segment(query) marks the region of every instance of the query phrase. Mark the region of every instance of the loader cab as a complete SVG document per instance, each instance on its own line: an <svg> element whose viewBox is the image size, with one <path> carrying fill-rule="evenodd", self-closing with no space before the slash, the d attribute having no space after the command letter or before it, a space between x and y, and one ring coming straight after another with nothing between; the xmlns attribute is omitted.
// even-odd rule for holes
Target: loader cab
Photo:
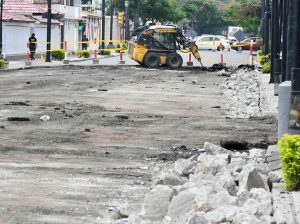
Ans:
<svg viewBox="0 0 300 224"><path fill-rule="evenodd" d="M175 51L176 49L176 33L171 29L172 30L164 29L149 29L141 34L139 37L137 42L145 46L146 45L148 49L152 50L171 51Z"/></svg>

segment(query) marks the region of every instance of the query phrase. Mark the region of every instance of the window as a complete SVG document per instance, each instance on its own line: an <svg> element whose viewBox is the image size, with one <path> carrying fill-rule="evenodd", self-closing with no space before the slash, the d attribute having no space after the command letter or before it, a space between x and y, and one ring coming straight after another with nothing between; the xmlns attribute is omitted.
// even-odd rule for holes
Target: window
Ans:
<svg viewBox="0 0 300 224"><path fill-rule="evenodd" d="M173 49L175 48L175 37L174 33L161 33L155 32L157 33L153 33L155 34L152 36L160 42L167 46L168 48ZM153 44L156 46L159 46L159 43L157 42Z"/></svg>
<svg viewBox="0 0 300 224"><path fill-rule="evenodd" d="M66 0L66 5L69 6L74 6L74 0Z"/></svg>
<svg viewBox="0 0 300 224"><path fill-rule="evenodd" d="M172 33L155 33L154 35L154 39L155 38L161 42L166 44L167 43L174 43L174 34Z"/></svg>
<svg viewBox="0 0 300 224"><path fill-rule="evenodd" d="M200 39L202 40L200 41L210 41L210 37L204 37Z"/></svg>

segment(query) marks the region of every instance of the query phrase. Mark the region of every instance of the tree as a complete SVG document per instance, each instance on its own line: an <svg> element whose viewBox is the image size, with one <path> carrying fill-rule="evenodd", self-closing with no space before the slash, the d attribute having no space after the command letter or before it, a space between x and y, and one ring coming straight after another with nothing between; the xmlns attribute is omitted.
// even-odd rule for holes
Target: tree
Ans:
<svg viewBox="0 0 300 224"><path fill-rule="evenodd" d="M228 22L228 24L233 25L239 26L243 27L245 31L249 33L256 34L258 33L258 28L260 23L261 5L261 1L259 0L238 0L235 2L230 4L225 8L223 16L224 20Z"/></svg>
<svg viewBox="0 0 300 224"><path fill-rule="evenodd" d="M185 12L184 12L182 3L178 2L175 0L141 0L141 15L142 19L146 20L150 19L154 19L158 20L162 22L168 21L176 23L177 22L185 17Z"/></svg>
<svg viewBox="0 0 300 224"><path fill-rule="evenodd" d="M222 17L222 12L219 10L217 6L216 1L204 0L188 0L185 5L184 8L186 15L190 18L191 23L190 24L199 34L208 33L219 33L225 28L226 24Z"/></svg>
<svg viewBox="0 0 300 224"><path fill-rule="evenodd" d="M179 3L175 0L139 0L140 2L140 10L141 10L140 14L141 18L145 21L150 20L154 20L154 19L158 20L162 22L166 22L167 21L176 23L177 22L185 17L185 13L183 9L183 4ZM129 5L130 19L133 19L137 9L137 0L129 0ZM124 0L114 0L114 6L117 12L118 11L125 11Z"/></svg>

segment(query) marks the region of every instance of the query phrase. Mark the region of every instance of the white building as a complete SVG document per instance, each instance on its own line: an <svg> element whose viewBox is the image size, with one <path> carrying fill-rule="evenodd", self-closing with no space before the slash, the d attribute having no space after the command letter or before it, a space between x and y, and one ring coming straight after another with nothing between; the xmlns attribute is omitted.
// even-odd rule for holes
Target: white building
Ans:
<svg viewBox="0 0 300 224"><path fill-rule="evenodd" d="M60 4L54 4L52 8L60 14L64 15L62 19L60 20L62 24L63 28L63 35L62 42L66 41L68 50L72 50L76 51L76 50L80 49L80 44L77 42L80 42L82 38L82 30L80 30L80 26L83 22L81 6L81 1L79 0L61 0Z"/></svg>
<svg viewBox="0 0 300 224"><path fill-rule="evenodd" d="M5 0L3 11L3 52L8 58L17 57L25 57L27 50L27 42L31 34L35 33L38 40L37 54L46 53L47 25L47 20L44 18L47 11L47 0ZM97 0L93 0L85 4L81 4L81 0L52 0L52 13L60 20L52 19L51 36L51 49L60 49L64 47L64 42L67 42L67 50L75 52L81 49L81 43L84 33L88 38L91 41L95 39L99 40L103 39L102 34L102 20L100 6ZM120 27L117 23L117 17L113 16L113 40L118 40L120 37ZM110 40L110 16L105 16L105 40Z"/></svg>
<svg viewBox="0 0 300 224"><path fill-rule="evenodd" d="M18 0L7 0L4 2L3 13L3 53L6 57L10 58L15 57L25 57L27 50L27 44L28 40L32 33L35 33L39 43L37 51L42 52L46 51L46 20L42 18L41 14L46 11L46 6L42 4L34 4L29 0L22 0L24 4L18 4L21 2ZM61 33L61 29L60 22L53 19L51 32L53 37L52 41L57 42L60 42ZM51 47L57 48L60 47L59 43Z"/></svg>

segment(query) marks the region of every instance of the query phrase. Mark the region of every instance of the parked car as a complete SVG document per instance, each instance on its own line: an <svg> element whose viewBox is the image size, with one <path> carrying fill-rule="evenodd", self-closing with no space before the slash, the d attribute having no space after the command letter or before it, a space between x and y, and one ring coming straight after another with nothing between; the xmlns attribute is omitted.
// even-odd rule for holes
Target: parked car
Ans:
<svg viewBox="0 0 300 224"><path fill-rule="evenodd" d="M235 43L238 42L237 38L233 36L228 36L227 38L231 46L234 42Z"/></svg>
<svg viewBox="0 0 300 224"><path fill-rule="evenodd" d="M253 40L253 50L256 51L260 49L260 47L262 40L260 37L249 37L251 38L247 38L240 42L233 43L231 47L233 49L239 51L246 50L250 50L251 40Z"/></svg>
<svg viewBox="0 0 300 224"><path fill-rule="evenodd" d="M220 45L222 42L223 50L226 49L230 48L230 46L229 41L224 37L223 39L221 36L213 35L203 35L195 38L196 44L198 46L199 50L220 50Z"/></svg>

